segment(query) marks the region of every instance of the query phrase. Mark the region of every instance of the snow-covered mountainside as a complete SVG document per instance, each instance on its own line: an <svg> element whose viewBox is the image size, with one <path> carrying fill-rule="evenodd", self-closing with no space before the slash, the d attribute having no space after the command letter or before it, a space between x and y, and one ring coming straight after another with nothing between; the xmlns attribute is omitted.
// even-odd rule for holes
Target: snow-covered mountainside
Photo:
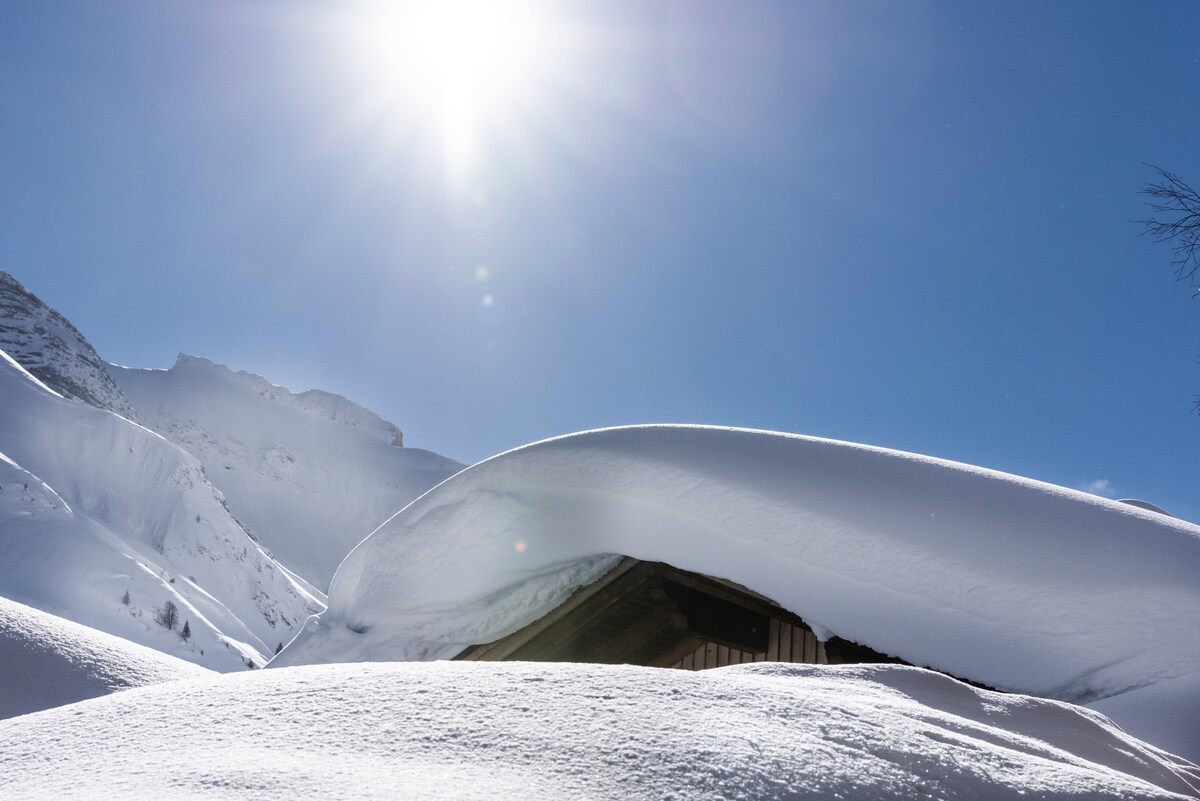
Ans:
<svg viewBox="0 0 1200 801"><path fill-rule="evenodd" d="M342 563L329 589L329 609L276 658L277 664L451 657L468 645L495 640L542 616L622 554L733 580L778 602L813 625L819 635L835 634L916 663L999 688L1073 701L1100 698L1185 675L1200 665L1200 526L1087 494L976 467L895 451L786 434L700 427L646 426L588 432L525 446L470 467L405 508L357 547Z"/></svg>
<svg viewBox="0 0 1200 801"><path fill-rule="evenodd" d="M182 357L172 370L136 370L106 365L76 327L5 273L0 273L0 350L11 349L0 368L0 542L7 550L0 571L0 594L219 669L263 663L308 614L320 608L329 579L346 552L392 513L463 466L426 451L404 448L399 428L342 397L317 391L294 394L255 375L234 372L200 358ZM190 629L187 641L154 621L169 600ZM144 421L177 447L128 420Z"/></svg>
<svg viewBox="0 0 1200 801"><path fill-rule="evenodd" d="M188 662L0 597L0 719L63 705L125 689L181 679L209 676L212 672Z"/></svg>
<svg viewBox="0 0 1200 801"><path fill-rule="evenodd" d="M69 321L26 289L8 273L0 271L0 348L46 384L61 394L116 413L132 420L138 419L136 413L93 347Z"/></svg>
<svg viewBox="0 0 1200 801"><path fill-rule="evenodd" d="M0 595L218 670L232 670L263 662L321 603L260 549L230 514L220 493L206 481L198 461L161 437L112 413L57 395L0 350L0 580Z"/></svg>
<svg viewBox="0 0 1200 801"><path fill-rule="evenodd" d="M400 429L344 397L314 390L295 394L255 374L235 371L202 358L181 355L170 370L134 369L110 366L113 375L139 412L143 423L197 457L204 465L208 479L224 494L238 520L281 562L323 591L342 559L362 539L396 511L464 466L431 452L403 447Z"/></svg>
<svg viewBox="0 0 1200 801"><path fill-rule="evenodd" d="M553 801L606 798L633 801L748 799L913 799L1175 799L1200 797L1200 770L1133 739L1096 713L1061 703L978 690L927 670L894 666L743 665L698 673L637 667L566 664L412 663L307 667L215 677L137 689L1 722L0 797L7 799L257 799L262 797L340 799L406 798Z"/></svg>

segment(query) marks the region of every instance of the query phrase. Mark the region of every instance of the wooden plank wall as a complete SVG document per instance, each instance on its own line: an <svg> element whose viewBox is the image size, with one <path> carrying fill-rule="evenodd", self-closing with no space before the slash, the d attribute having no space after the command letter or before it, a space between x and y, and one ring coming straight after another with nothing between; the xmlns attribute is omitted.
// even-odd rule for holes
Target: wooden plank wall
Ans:
<svg viewBox="0 0 1200 801"><path fill-rule="evenodd" d="M698 670L736 664L767 661L813 664L828 664L824 644L818 641L811 630L771 618L767 652L750 652L710 642L702 642L690 653L671 666L678 669Z"/></svg>
<svg viewBox="0 0 1200 801"><path fill-rule="evenodd" d="M764 661L766 654L761 652L757 654L710 642L700 643L696 649L670 667L688 670L696 670L757 661Z"/></svg>

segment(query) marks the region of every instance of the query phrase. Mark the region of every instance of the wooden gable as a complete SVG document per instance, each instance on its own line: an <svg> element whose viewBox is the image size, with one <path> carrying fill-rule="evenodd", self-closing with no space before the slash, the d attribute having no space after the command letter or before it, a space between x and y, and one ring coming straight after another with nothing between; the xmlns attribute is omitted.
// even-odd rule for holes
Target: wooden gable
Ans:
<svg viewBox="0 0 1200 801"><path fill-rule="evenodd" d="M679 569L664 563L646 562L626 557L597 582L577 590L569 599L551 612L516 632L491 643L472 646L461 653L457 659L496 661L562 661L642 665L695 670L756 661L827 664L900 661L838 637L822 643L802 619L762 596L731 582Z"/></svg>

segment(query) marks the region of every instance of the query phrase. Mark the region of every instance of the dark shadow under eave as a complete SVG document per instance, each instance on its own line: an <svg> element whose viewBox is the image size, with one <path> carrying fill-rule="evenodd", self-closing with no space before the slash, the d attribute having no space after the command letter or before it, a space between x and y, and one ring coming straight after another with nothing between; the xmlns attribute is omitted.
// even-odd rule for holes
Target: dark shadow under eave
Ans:
<svg viewBox="0 0 1200 801"><path fill-rule="evenodd" d="M597 581L576 591L567 601L534 622L499 640L469 647L457 656L457 660L575 662L626 664L694 670L763 661L815 664L909 663L835 636L822 643L804 620L769 599L733 582L683 570L667 564L624 557L615 567Z"/></svg>

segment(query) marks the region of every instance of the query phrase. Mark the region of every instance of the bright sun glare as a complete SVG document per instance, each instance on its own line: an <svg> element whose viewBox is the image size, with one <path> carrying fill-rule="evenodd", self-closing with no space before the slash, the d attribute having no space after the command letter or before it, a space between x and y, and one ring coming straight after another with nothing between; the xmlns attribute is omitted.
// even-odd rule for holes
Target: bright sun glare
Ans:
<svg viewBox="0 0 1200 801"><path fill-rule="evenodd" d="M438 2L380 3L362 18L352 45L369 70L378 93L412 105L439 138L449 172L461 176L478 158L486 130L507 107L519 101L538 75L539 57L544 48L546 21L534 4L526 2L489 2L485 0L445 0Z"/></svg>

